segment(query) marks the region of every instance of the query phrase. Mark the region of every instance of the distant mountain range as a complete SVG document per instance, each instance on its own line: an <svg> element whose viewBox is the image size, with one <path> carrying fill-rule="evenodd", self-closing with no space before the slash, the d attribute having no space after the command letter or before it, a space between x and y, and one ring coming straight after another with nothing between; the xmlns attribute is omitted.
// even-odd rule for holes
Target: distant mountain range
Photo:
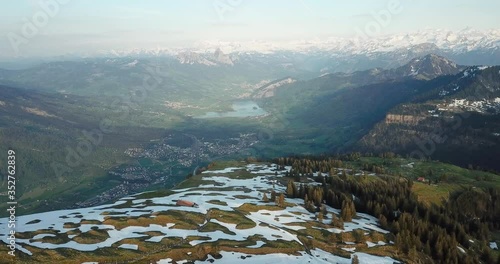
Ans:
<svg viewBox="0 0 500 264"><path fill-rule="evenodd" d="M391 68L401 66L407 63L413 58L423 56L431 53L446 57L462 65L500 65L500 30L480 31L468 28L460 31L432 30L420 31L416 33L378 36L371 38L331 38L323 40L297 41L282 43L251 42L247 43L206 42L190 52L212 56L212 50L223 51L234 57L238 56L240 63L259 57L273 58L278 57L304 57L300 60L289 59L289 63L296 65L301 62L306 64L302 66L312 70L324 72L351 72L379 67L384 68ZM201 60L196 63L203 64L205 60ZM192 59L189 63L193 63Z"/></svg>
<svg viewBox="0 0 500 264"><path fill-rule="evenodd" d="M327 52L334 54L356 55L357 54L372 54L382 52L396 51L404 48L423 49L436 48L447 52L462 53L478 50L498 50L500 43L500 29L495 29L484 31L468 28L458 31L454 31L438 29L431 29L402 34L379 35L367 38L362 36L348 37L333 37L322 39L273 42L269 41L228 42L226 41L206 41L198 43L190 48L158 48L150 50L146 49L122 50L103 51L100 53L105 55L126 56L149 55L155 56L162 55L175 55L181 52L189 51L200 53L210 53L220 49L228 53L257 53L268 54L283 51L291 51L300 53Z"/></svg>
<svg viewBox="0 0 500 264"><path fill-rule="evenodd" d="M386 69L398 67L408 63L411 59L429 54L438 54L463 65L500 65L500 29L495 29L484 31L467 28L459 31L441 30L426 30L404 34L383 35L367 38L361 36L353 37L334 37L322 39L272 42L266 41L231 42L219 41L206 41L193 44L191 47L169 48L158 47L153 49L109 50L86 54L74 53L47 60L86 60L98 57L115 58L150 58L165 57L176 58L180 63L189 65L218 66L233 66L253 64L257 62L262 62L279 66L314 72L319 74L339 72L352 72L380 67ZM0 62L0 68L18 68L41 62L33 60L29 62L20 60L16 63L10 62L6 58L4 62Z"/></svg>

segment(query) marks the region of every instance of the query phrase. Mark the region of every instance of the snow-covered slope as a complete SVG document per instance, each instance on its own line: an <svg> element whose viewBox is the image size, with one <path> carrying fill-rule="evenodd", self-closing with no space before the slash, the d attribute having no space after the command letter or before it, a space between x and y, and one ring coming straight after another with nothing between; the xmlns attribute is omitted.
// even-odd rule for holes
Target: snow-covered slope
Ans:
<svg viewBox="0 0 500 264"><path fill-rule="evenodd" d="M72 256L90 261L103 260L102 255L122 257L125 253L156 256L149 259L159 263L169 263L174 260L178 263L189 260L198 262L207 260L205 249L210 247L210 259L214 263L234 263L251 257L251 263L266 263L284 261L291 263L351 263L351 258L356 254L362 263L394 263L395 259L362 253L365 249L389 244L389 241L369 241L365 243L346 242L338 247L337 252L345 252L340 256L323 247L313 248L306 245L304 239L299 235L308 232L313 235L316 229L333 235L360 229L364 231L368 240L372 240L369 232L374 231L383 235L389 232L379 228L377 218L359 212L352 222L345 222L343 230L330 226L328 219L317 221L315 213L311 213L302 206L303 200L285 198L286 207L276 207L273 202L263 202L264 193L269 198L272 190L279 193L285 192L285 187L279 182L289 168L278 170L275 164L242 164L242 166L204 172L199 178L200 182L199 186L176 189L169 195L159 196L146 193L124 198L113 204L87 208L57 211L21 216L17 220L17 247L21 260L27 261L31 259L43 260L45 252L57 256L71 248ZM3 243L9 243L6 236L8 232L7 219L3 217L0 221L0 233ZM176 205L176 200L188 200L199 205L199 207L184 207ZM170 246L159 254L152 249L164 248L166 241L176 241L176 246ZM329 214L340 214L339 210L326 206ZM181 256L174 251L178 247L187 252ZM287 245L284 249L274 245ZM216 254L212 251L220 246ZM229 243L234 246L221 246Z"/></svg>

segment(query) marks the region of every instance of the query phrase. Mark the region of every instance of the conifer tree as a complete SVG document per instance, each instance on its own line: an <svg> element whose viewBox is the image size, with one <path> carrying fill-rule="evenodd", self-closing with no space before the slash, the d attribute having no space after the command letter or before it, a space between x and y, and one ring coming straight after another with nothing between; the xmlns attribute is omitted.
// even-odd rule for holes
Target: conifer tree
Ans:
<svg viewBox="0 0 500 264"><path fill-rule="evenodd" d="M264 203L265 201L266 203L270 201L269 200L265 192L262 199Z"/></svg>
<svg viewBox="0 0 500 264"><path fill-rule="evenodd" d="M286 191L287 195L287 197L294 198L294 184L292 180L289 180L288 183Z"/></svg>
<svg viewBox="0 0 500 264"><path fill-rule="evenodd" d="M285 198L283 193L281 193L279 197L279 206L284 208L285 206Z"/></svg>
<svg viewBox="0 0 500 264"><path fill-rule="evenodd" d="M321 206L321 211L323 215L327 218L329 217L327 217L328 215L328 210L327 210L325 205L323 203Z"/></svg>
<svg viewBox="0 0 500 264"><path fill-rule="evenodd" d="M410 259L415 260L417 259L417 251L415 246L414 246L412 247L411 247L408 254L410 258Z"/></svg>
<svg viewBox="0 0 500 264"><path fill-rule="evenodd" d="M324 217L323 218L323 214L324 213L320 212L318 214L318 221L322 222Z"/></svg>
<svg viewBox="0 0 500 264"><path fill-rule="evenodd" d="M351 262L353 264L359 264L359 260L357 255L354 255Z"/></svg>
<svg viewBox="0 0 500 264"><path fill-rule="evenodd" d="M344 221L352 221L352 219L356 214L355 208L353 202L349 200L344 200L342 204L341 213L342 217Z"/></svg>

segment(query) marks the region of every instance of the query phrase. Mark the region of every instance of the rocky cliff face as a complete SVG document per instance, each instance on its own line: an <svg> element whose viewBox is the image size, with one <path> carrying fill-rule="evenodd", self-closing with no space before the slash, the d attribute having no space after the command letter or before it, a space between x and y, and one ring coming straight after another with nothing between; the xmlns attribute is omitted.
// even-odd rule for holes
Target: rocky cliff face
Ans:
<svg viewBox="0 0 500 264"><path fill-rule="evenodd" d="M214 60L219 63L224 64L230 65L234 65L234 64L230 56L226 54L225 55L219 47L214 53Z"/></svg>
<svg viewBox="0 0 500 264"><path fill-rule="evenodd" d="M296 80L292 78L289 77L284 79L273 82L262 87L257 91L253 97L256 98L266 98L274 96L275 92L276 89L284 85L289 84L296 82Z"/></svg>

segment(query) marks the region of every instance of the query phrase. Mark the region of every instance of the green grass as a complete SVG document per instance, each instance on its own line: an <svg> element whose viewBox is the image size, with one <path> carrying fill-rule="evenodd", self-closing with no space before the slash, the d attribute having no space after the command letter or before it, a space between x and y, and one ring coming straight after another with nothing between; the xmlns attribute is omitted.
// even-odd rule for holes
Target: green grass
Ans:
<svg viewBox="0 0 500 264"><path fill-rule="evenodd" d="M418 195L418 200L427 203L434 203L438 205L442 203L444 200L448 199L450 193L460 188L459 186L452 184L447 184L431 185L424 183L416 182L413 184L412 191Z"/></svg>
<svg viewBox="0 0 500 264"><path fill-rule="evenodd" d="M211 222L208 222L207 224L203 226L204 227L198 230L203 233L208 233L218 231L220 231L226 234L231 235L236 235L235 233L231 231L227 228L219 224Z"/></svg>
<svg viewBox="0 0 500 264"><path fill-rule="evenodd" d="M133 196L137 199L148 199L158 197L163 197L168 196L175 193L175 192L170 190L164 189L166 190L160 190L147 192L136 195Z"/></svg>
<svg viewBox="0 0 500 264"><path fill-rule="evenodd" d="M217 200L209 200L211 201L207 201L207 203L218 205L227 206L228 204L226 202Z"/></svg>
<svg viewBox="0 0 500 264"><path fill-rule="evenodd" d="M215 181L205 180L201 178L206 177L202 174L200 175L196 175L189 178L183 181L177 185L176 184L175 189L181 189L198 187L202 185L213 184L217 183Z"/></svg>
<svg viewBox="0 0 500 264"><path fill-rule="evenodd" d="M402 175L415 181L419 177L424 177L433 181L439 181L439 184L459 186L462 185L464 186L487 187L495 186L500 187L500 175L487 172L467 169L450 164L437 161L422 161L399 158L385 159L377 157L363 157L358 161L348 162L346 163L352 165L355 167L362 168L362 164L374 164L385 168L387 173L393 175ZM400 166L409 164L410 162L414 162L414 168L406 168ZM443 175L447 175L447 179L442 178Z"/></svg>
<svg viewBox="0 0 500 264"><path fill-rule="evenodd" d="M220 161L212 162L208 167L209 170L221 170L230 167L242 167L246 166L246 162L242 161L239 161L230 160L226 161Z"/></svg>

